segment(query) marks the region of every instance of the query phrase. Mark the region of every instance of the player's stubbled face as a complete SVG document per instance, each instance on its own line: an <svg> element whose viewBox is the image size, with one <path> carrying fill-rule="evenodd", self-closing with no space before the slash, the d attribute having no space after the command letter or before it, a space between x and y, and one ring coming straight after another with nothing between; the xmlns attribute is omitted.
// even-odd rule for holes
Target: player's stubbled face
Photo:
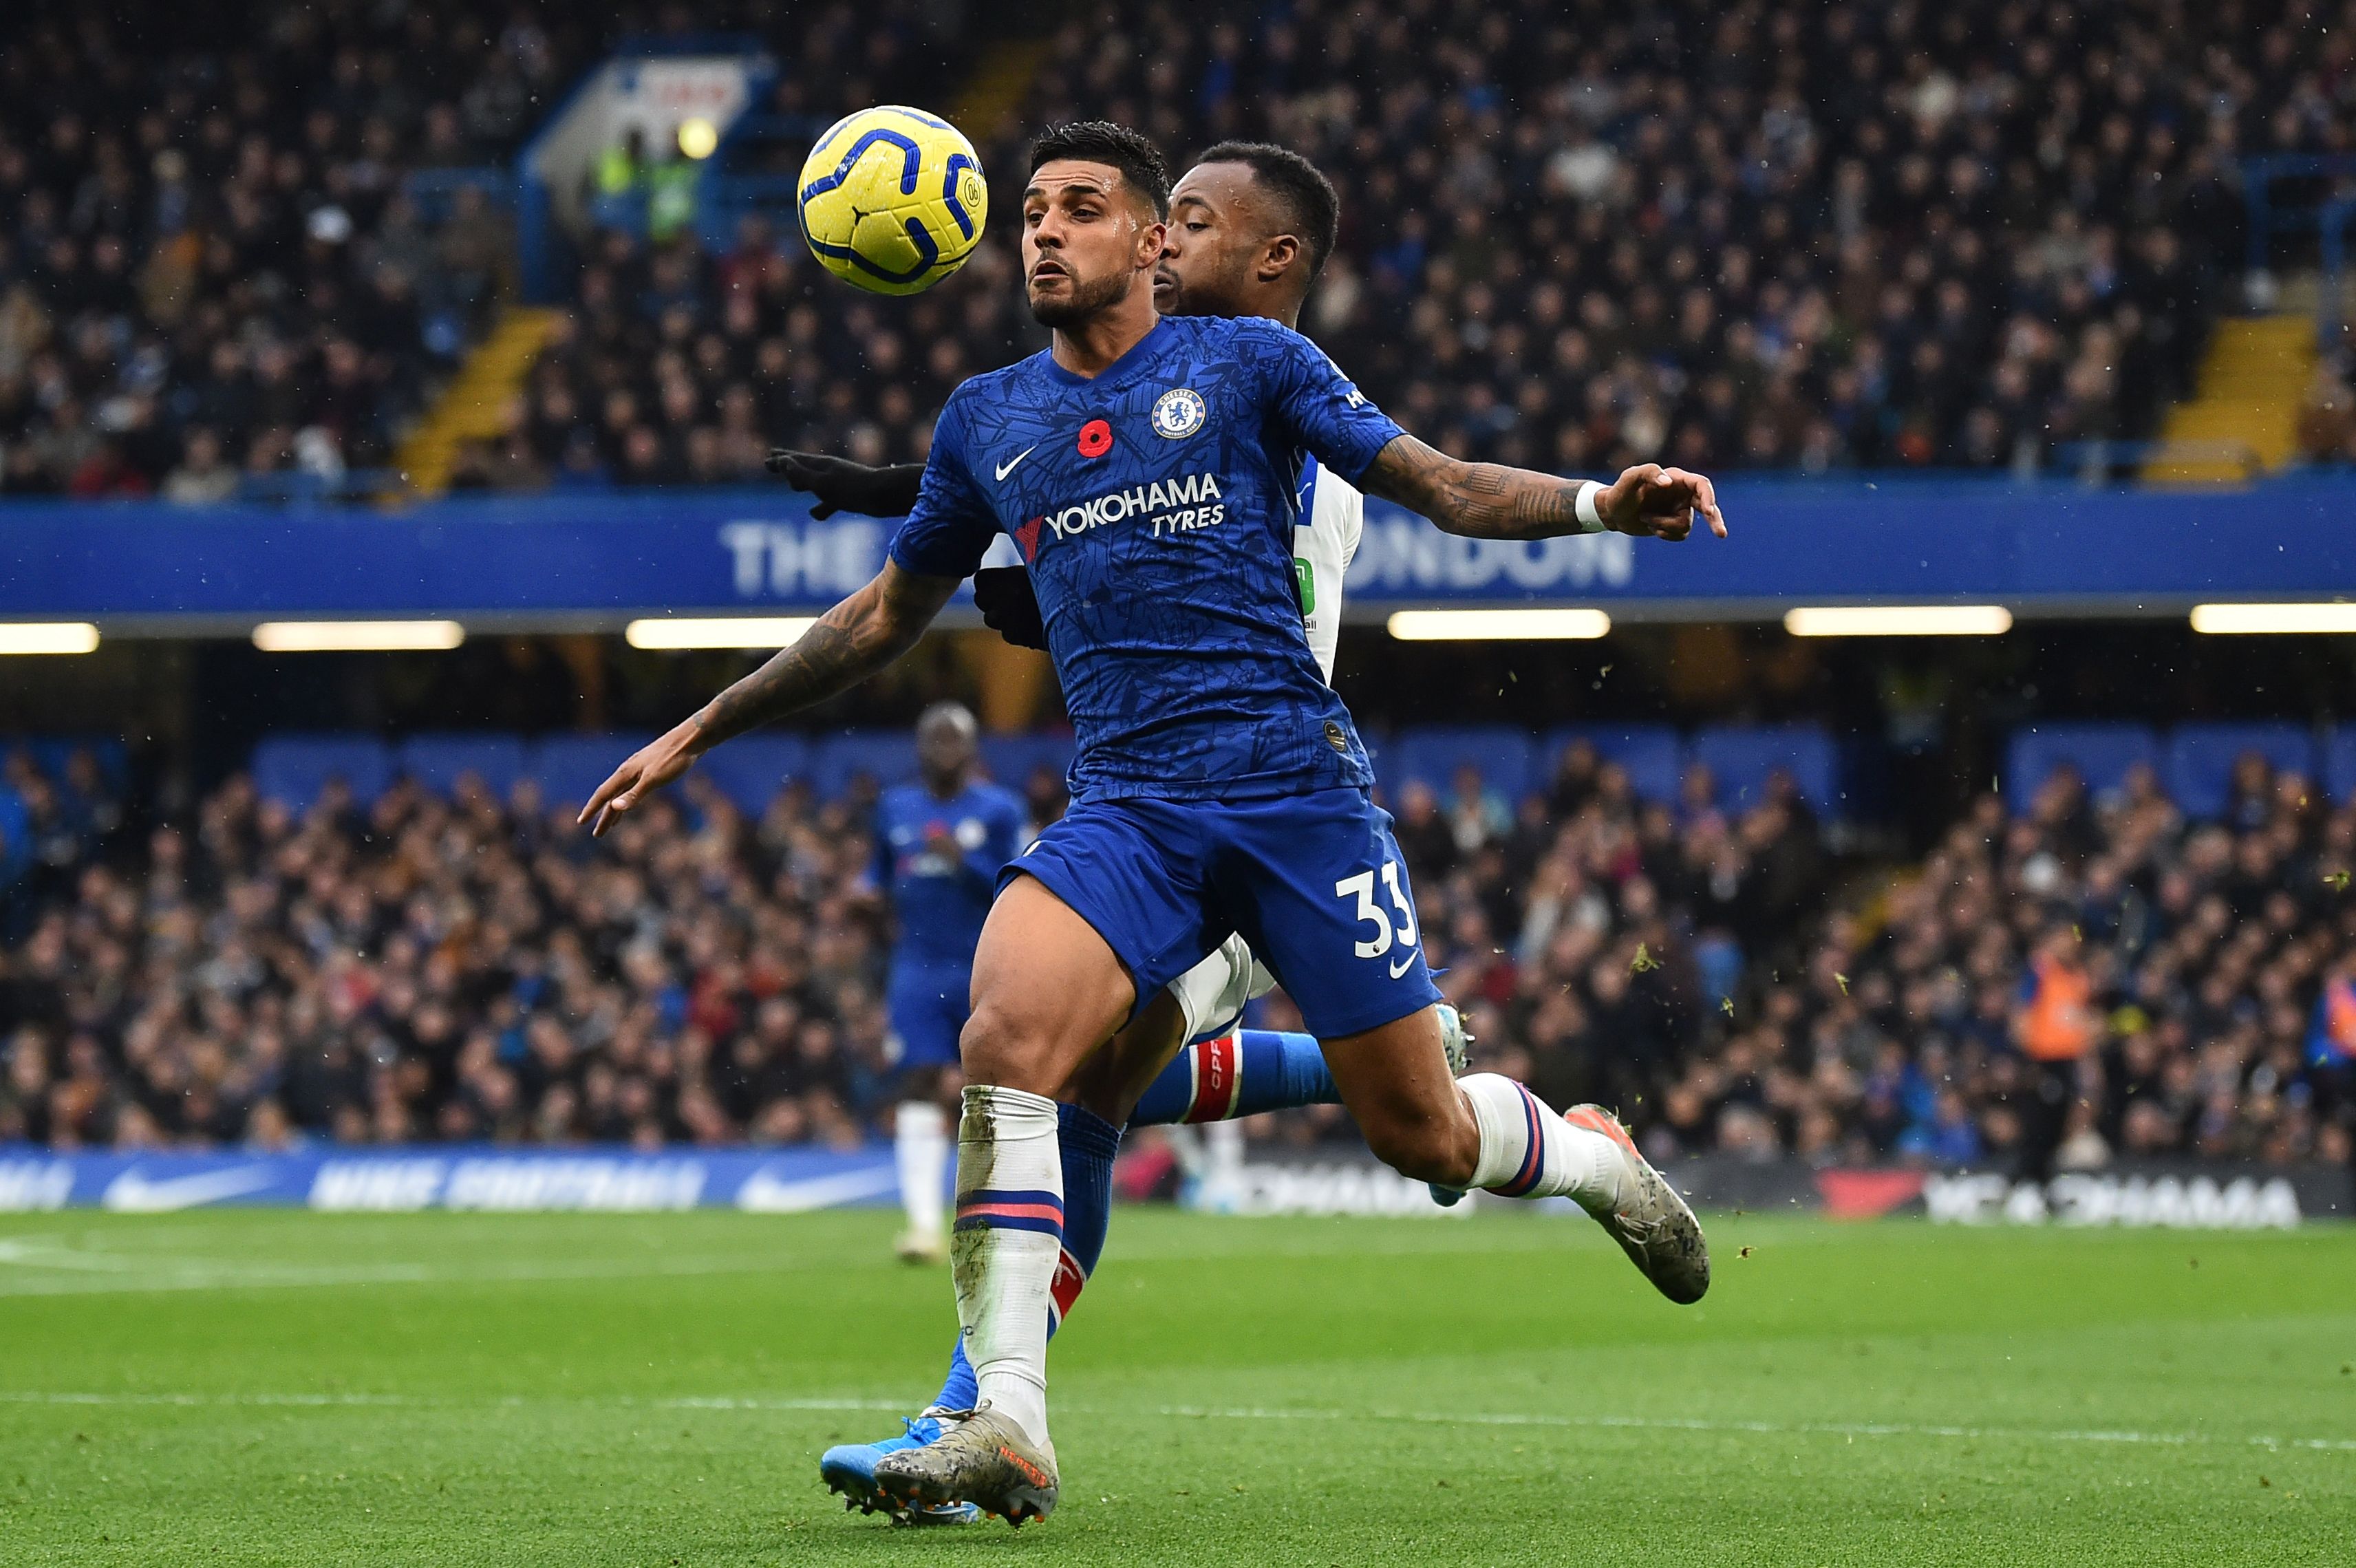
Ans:
<svg viewBox="0 0 2356 1568"><path fill-rule="evenodd" d="M1126 298L1140 278L1141 229L1150 226L1112 166L1074 159L1047 162L1034 172L1023 197L1022 254L1029 304L1035 318L1051 328L1077 323Z"/></svg>
<svg viewBox="0 0 2356 1568"><path fill-rule="evenodd" d="M1259 310L1249 287L1253 262L1263 253L1269 236L1268 216L1252 168L1241 163L1199 164L1186 172L1173 189L1168 231L1154 281L1156 305L1161 314L1175 315L1244 315Z"/></svg>

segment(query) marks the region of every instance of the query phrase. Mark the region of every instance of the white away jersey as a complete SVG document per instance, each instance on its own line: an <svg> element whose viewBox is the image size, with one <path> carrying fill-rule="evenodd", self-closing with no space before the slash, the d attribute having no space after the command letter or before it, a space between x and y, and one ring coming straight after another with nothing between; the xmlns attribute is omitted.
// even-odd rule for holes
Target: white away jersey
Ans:
<svg viewBox="0 0 2356 1568"><path fill-rule="evenodd" d="M1355 487L1312 457L1307 461L1296 501L1300 519L1294 529L1295 564L1306 634L1312 653L1329 685L1333 679L1341 623L1344 577L1364 533L1364 496Z"/></svg>

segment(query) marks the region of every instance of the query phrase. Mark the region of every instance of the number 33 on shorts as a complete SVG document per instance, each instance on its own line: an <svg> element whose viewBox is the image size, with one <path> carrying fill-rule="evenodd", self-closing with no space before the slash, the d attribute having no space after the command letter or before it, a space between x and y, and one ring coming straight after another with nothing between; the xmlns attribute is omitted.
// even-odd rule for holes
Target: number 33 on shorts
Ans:
<svg viewBox="0 0 2356 1568"><path fill-rule="evenodd" d="M1398 918L1396 926L1389 913L1376 898L1376 871L1369 869L1338 880L1333 890L1337 898L1355 901L1355 919L1372 928L1371 936L1355 943L1355 955L1363 959L1378 959L1398 948L1401 956L1388 968L1392 979L1401 976L1411 963L1419 936L1415 912L1401 885L1398 865L1396 859L1386 859L1378 873Z"/></svg>

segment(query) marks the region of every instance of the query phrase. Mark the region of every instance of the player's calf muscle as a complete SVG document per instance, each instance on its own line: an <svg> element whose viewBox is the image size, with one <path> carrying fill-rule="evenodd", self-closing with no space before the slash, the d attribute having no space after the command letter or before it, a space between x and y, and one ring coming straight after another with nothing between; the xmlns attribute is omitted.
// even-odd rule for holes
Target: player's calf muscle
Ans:
<svg viewBox="0 0 2356 1568"><path fill-rule="evenodd" d="M1144 1091L1185 1046L1183 1015L1166 987L1151 999L1133 1019L1119 1030L1107 1049L1091 1056L1069 1087L1071 1100L1113 1125L1126 1125Z"/></svg>
<svg viewBox="0 0 2356 1568"><path fill-rule="evenodd" d="M1411 1179L1461 1187L1469 1184L1479 1160L1480 1134L1441 1051L1436 1016L1428 1008L1377 1029L1323 1042L1328 1064L1343 1100L1376 1156Z"/></svg>

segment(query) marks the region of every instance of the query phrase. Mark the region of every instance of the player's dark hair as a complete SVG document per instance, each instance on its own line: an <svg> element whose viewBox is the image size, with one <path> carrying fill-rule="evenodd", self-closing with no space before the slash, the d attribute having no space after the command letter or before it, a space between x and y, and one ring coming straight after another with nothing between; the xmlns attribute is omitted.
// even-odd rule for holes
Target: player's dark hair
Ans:
<svg viewBox="0 0 2356 1568"><path fill-rule="evenodd" d="M1319 168L1306 157L1288 148L1270 143L1226 141L1208 148L1196 160L1196 164L1239 163L1250 166L1258 182L1276 194L1309 253L1311 282L1314 281L1334 249L1340 207L1334 187Z"/></svg>
<svg viewBox="0 0 2356 1568"><path fill-rule="evenodd" d="M1115 168L1128 183L1148 197L1157 219L1167 219L1172 181L1165 155L1151 139L1132 129L1105 121L1084 121L1049 125L1032 144L1030 168L1033 173L1047 162L1065 159L1100 163Z"/></svg>

